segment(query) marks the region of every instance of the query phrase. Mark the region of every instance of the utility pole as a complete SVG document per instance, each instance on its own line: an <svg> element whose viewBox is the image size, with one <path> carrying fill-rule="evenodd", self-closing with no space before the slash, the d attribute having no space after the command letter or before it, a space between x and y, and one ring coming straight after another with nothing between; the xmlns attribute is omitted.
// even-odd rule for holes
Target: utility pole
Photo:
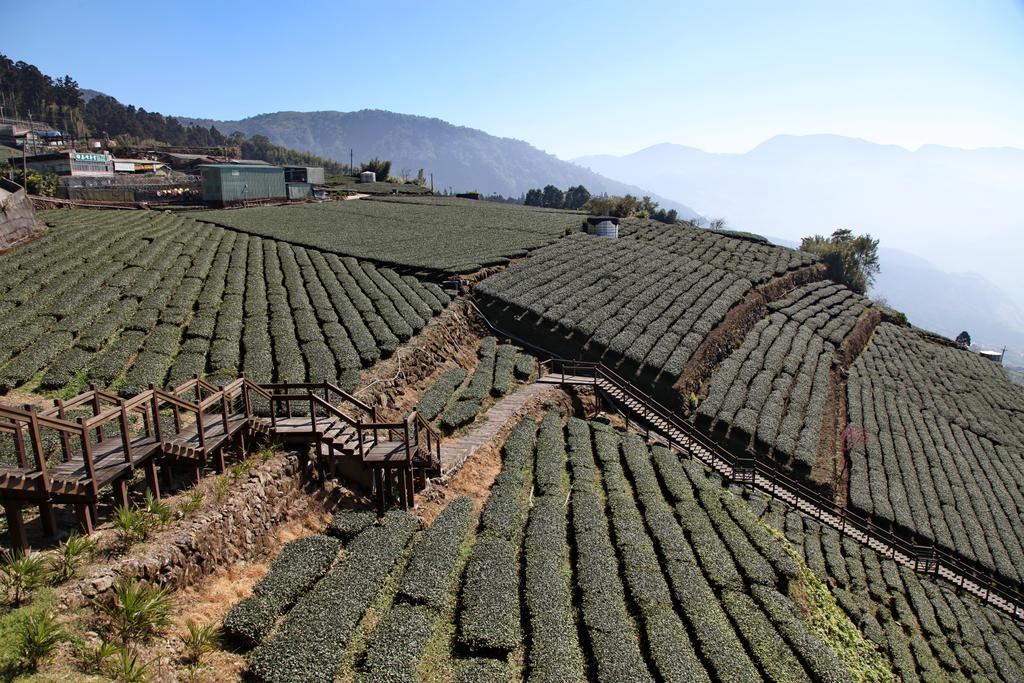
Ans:
<svg viewBox="0 0 1024 683"><path fill-rule="evenodd" d="M354 170L353 154L353 150L354 149L350 148L350 172L353 172Z"/></svg>
<svg viewBox="0 0 1024 683"><path fill-rule="evenodd" d="M434 185L433 174L431 171L430 176L430 183L431 191L433 194L434 190Z"/></svg>

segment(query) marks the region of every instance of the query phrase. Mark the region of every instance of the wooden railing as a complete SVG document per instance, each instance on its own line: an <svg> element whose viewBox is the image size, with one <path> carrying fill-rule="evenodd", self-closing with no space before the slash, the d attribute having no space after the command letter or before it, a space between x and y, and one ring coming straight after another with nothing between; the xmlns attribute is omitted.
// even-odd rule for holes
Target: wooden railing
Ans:
<svg viewBox="0 0 1024 683"><path fill-rule="evenodd" d="M697 459L720 474L726 481L754 487L801 510L823 523L869 546L917 572L941 577L1024 620L1024 593L1019 585L1004 580L992 570L924 539L898 531L891 524L882 523L839 504L804 483L786 475L775 461L752 454L739 456L729 451L602 363L553 358L540 362L541 372L563 377L563 384L568 376L592 378L595 388L602 389L602 382L612 385L623 397L636 403L643 410L633 410L638 415L648 414L668 425L667 429L645 420L666 441L668 446L684 456Z"/></svg>
<svg viewBox="0 0 1024 683"><path fill-rule="evenodd" d="M358 453L362 460L367 445L375 445L381 441L381 431L387 435L388 440L400 441L404 444L407 464L411 467L417 450L428 457L432 465L440 466L441 434L414 410L402 422L379 422L376 409L329 382L314 383L276 383L259 385L271 404L270 417L271 427L275 428L280 417L296 418L295 405L308 406L308 414L298 416L309 418L311 432L319 432L318 418L324 416L339 420L355 430ZM338 399L342 407L338 407L333 399Z"/></svg>

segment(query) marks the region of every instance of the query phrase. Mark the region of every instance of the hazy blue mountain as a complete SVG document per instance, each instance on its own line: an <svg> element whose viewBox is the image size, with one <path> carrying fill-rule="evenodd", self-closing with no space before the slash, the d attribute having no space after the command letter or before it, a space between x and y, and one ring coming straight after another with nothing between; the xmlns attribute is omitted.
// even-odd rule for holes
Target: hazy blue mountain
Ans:
<svg viewBox="0 0 1024 683"><path fill-rule="evenodd" d="M724 216L732 227L794 240L813 233L827 234L839 226L879 236L883 245L917 254L948 272L978 272L1007 292L1018 306L1024 306L1024 272L1019 259L1024 250L1024 150L1005 148L965 150L929 144L913 152L897 146L832 135L789 136L781 134L742 154L715 154L680 145L659 144L625 156L590 156L574 160L602 174L624 182L640 184L663 196L681 200L705 216ZM959 293L935 287L927 298L954 297Z"/></svg>
<svg viewBox="0 0 1024 683"><path fill-rule="evenodd" d="M392 173L398 175L404 168L414 174L421 168L434 174L435 187L439 189L469 190L518 196L531 188L552 184L564 189L572 185L582 184L595 194L653 194L650 190L604 177L578 165L561 160L520 140L496 137L479 130L450 124L439 119L375 110L352 111L280 112L255 116L238 121L213 121L179 117L180 121L215 126L226 134L239 130L247 135L263 134L276 144L342 161L349 161L349 150L353 149L356 163L376 157L392 160ZM664 207L677 209L683 217L693 217L695 212L681 202L655 197Z"/></svg>

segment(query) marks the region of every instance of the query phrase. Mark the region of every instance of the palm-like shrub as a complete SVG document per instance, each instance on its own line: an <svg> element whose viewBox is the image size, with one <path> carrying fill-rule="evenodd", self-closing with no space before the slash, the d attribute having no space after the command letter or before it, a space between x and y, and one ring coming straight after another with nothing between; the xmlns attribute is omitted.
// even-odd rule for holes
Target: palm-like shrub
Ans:
<svg viewBox="0 0 1024 683"><path fill-rule="evenodd" d="M182 638L188 661L197 664L201 663L203 656L216 650L219 646L221 639L220 630L215 623L210 623L200 626L191 620L186 622L187 633Z"/></svg>
<svg viewBox="0 0 1024 683"><path fill-rule="evenodd" d="M55 554L51 558L51 568L53 580L58 583L65 581L73 577L83 561L96 549L96 543L94 539L75 532L70 535L59 547Z"/></svg>
<svg viewBox="0 0 1024 683"><path fill-rule="evenodd" d="M105 620L112 634L124 645L134 641L143 641L156 634L168 626L170 622L171 596L166 589L139 581L122 579L114 587L113 600L97 603L98 610Z"/></svg>
<svg viewBox="0 0 1024 683"><path fill-rule="evenodd" d="M138 652L125 647L120 649L119 656L111 670L107 672L116 683L144 683L150 680L150 664L141 659Z"/></svg>
<svg viewBox="0 0 1024 683"><path fill-rule="evenodd" d="M48 578L48 574L45 558L38 553L30 551L25 552L8 550L4 552L0 561L0 586L5 594L9 596L14 606L20 606L30 592L44 584Z"/></svg>
<svg viewBox="0 0 1024 683"><path fill-rule="evenodd" d="M169 504L154 497L151 492L147 490L145 496L145 503L143 508L150 517L150 521L161 526L165 526L171 522L174 516L174 512Z"/></svg>
<svg viewBox="0 0 1024 683"><path fill-rule="evenodd" d="M49 655L65 637L64 631L51 612L45 611L28 617L21 625L22 636L20 650L21 659L30 670L35 671L38 667L39 663Z"/></svg>
<svg viewBox="0 0 1024 683"><path fill-rule="evenodd" d="M117 507L113 515L113 525L118 537L118 541L122 548L126 548L137 542L145 541L154 525L154 519L144 508L136 507Z"/></svg>

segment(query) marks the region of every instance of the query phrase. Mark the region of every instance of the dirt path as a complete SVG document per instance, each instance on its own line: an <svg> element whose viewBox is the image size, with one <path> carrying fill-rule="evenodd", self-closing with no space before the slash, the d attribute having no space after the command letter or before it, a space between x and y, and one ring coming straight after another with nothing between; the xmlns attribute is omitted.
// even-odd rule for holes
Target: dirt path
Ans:
<svg viewBox="0 0 1024 683"><path fill-rule="evenodd" d="M446 479L483 446L493 441L507 424L515 417L530 400L551 389L550 385L538 383L531 383L504 397L491 406L471 431L461 437L443 445L441 450L442 476Z"/></svg>

